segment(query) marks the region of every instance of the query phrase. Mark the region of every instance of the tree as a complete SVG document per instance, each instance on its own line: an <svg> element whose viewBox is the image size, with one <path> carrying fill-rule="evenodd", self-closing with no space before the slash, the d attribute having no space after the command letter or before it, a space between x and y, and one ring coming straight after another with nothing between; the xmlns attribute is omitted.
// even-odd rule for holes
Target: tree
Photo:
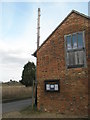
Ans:
<svg viewBox="0 0 90 120"><path fill-rule="evenodd" d="M34 85L33 84L33 80L35 80L35 75L36 67L34 63L32 62L28 62L28 63L24 65L24 68L22 72L22 80L20 80L21 83L26 86L26 87Z"/></svg>

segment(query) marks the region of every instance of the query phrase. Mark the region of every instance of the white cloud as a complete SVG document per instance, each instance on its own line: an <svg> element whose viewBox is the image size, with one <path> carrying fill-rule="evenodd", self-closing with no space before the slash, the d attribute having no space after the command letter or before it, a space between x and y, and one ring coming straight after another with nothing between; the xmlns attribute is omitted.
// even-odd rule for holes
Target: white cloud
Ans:
<svg viewBox="0 0 90 120"><path fill-rule="evenodd" d="M21 78L23 67L28 61L35 62L35 58L31 56L31 53L33 53L33 50L26 47L23 47L24 44L22 44L22 47L19 47L17 43L17 45L13 43L13 45L7 44L3 42L0 41L0 59L1 57L0 62L0 81L8 81L10 79L20 80Z"/></svg>
<svg viewBox="0 0 90 120"><path fill-rule="evenodd" d="M9 64L11 65L4 64L0 64L0 80L3 81L9 81L10 79L17 80L19 81L21 78L23 67L19 65L15 64Z"/></svg>

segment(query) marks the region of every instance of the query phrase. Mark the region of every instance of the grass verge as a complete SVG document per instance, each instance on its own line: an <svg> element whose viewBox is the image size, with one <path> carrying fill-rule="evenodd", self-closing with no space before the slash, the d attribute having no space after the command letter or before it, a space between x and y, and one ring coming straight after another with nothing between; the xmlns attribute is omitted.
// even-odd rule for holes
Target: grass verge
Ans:
<svg viewBox="0 0 90 120"><path fill-rule="evenodd" d="M22 115L23 114L38 114L42 113L42 112L38 110L35 106L34 104L33 109L31 105L25 108L20 111Z"/></svg>

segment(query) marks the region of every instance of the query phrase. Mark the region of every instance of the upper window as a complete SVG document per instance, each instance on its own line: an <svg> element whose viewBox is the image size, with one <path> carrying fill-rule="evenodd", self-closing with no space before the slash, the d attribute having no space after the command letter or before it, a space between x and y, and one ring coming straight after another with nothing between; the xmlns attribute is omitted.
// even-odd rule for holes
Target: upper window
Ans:
<svg viewBox="0 0 90 120"><path fill-rule="evenodd" d="M65 36L65 41L66 55L66 62L67 68L83 67L86 65L86 61L85 48L85 47L84 32L85 31L81 32L75 33L68 35Z"/></svg>

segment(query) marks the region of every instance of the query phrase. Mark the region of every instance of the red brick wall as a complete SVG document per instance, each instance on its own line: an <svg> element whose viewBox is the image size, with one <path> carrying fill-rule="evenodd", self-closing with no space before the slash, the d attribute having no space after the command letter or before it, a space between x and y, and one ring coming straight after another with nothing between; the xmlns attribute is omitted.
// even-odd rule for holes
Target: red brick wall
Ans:
<svg viewBox="0 0 90 120"><path fill-rule="evenodd" d="M79 115L79 114L86 115L88 114L88 62L87 63L87 67L85 68L78 68L66 69L65 57L65 53L64 36L65 35L81 31L85 30L85 37L86 53L86 57L88 61L88 21L89 20L75 13L72 13L56 31L51 36L45 44L41 47L37 53L37 78L38 82L37 91L37 102L38 109L40 109L44 111L50 112L50 111L59 113ZM44 87L44 80L48 80L49 79L53 80L54 79L59 79L60 81L60 93L55 93L45 92Z"/></svg>

